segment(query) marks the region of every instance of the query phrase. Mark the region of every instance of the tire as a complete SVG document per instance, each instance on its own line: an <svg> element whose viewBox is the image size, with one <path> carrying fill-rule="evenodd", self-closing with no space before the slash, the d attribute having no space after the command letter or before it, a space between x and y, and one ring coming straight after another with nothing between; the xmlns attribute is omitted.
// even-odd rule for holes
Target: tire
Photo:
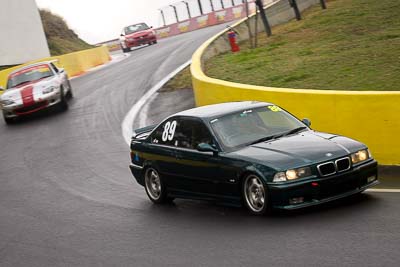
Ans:
<svg viewBox="0 0 400 267"><path fill-rule="evenodd" d="M254 174L248 174L244 179L242 185L242 192L244 203L249 212L255 215L263 215L269 212L270 210L268 191L261 178Z"/></svg>
<svg viewBox="0 0 400 267"><path fill-rule="evenodd" d="M68 103L66 97L66 95L64 93L64 89L65 88L61 87L60 94L60 103L57 105L59 105L59 109L62 111L64 111L68 110Z"/></svg>
<svg viewBox="0 0 400 267"><path fill-rule="evenodd" d="M13 124L15 122L15 118L7 118L4 113L4 110L3 112L3 116L4 120L7 125Z"/></svg>
<svg viewBox="0 0 400 267"><path fill-rule="evenodd" d="M71 84L69 80L68 80L67 84L68 82L68 91L66 95L68 99L72 99L73 97L73 93Z"/></svg>
<svg viewBox="0 0 400 267"><path fill-rule="evenodd" d="M166 189L161 177L157 170L151 167L150 167L145 170L145 189L146 193L151 201L154 203L158 204L167 203L168 201Z"/></svg>
<svg viewBox="0 0 400 267"><path fill-rule="evenodd" d="M129 48L122 48L123 53L127 53L131 51L130 50Z"/></svg>

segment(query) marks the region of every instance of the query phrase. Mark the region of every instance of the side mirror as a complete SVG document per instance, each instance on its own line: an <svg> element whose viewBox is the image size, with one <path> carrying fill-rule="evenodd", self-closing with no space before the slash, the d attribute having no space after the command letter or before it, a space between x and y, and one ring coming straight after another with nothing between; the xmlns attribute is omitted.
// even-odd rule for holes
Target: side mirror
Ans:
<svg viewBox="0 0 400 267"><path fill-rule="evenodd" d="M309 119L305 118L302 120L303 123L309 127L311 127L311 121Z"/></svg>
<svg viewBox="0 0 400 267"><path fill-rule="evenodd" d="M121 37L124 36L125 36L122 32L120 35Z"/></svg>
<svg viewBox="0 0 400 267"><path fill-rule="evenodd" d="M59 73L64 73L66 71L64 70L66 69L62 68L57 69L59 70Z"/></svg>
<svg viewBox="0 0 400 267"><path fill-rule="evenodd" d="M197 149L198 151L203 152L211 152L215 155L218 154L218 150L214 147L206 143L200 143L199 145L198 143Z"/></svg>
<svg viewBox="0 0 400 267"><path fill-rule="evenodd" d="M0 88L0 92L4 92L4 89L1 85Z"/></svg>
<svg viewBox="0 0 400 267"><path fill-rule="evenodd" d="M151 29L153 29L153 26L150 26Z"/></svg>

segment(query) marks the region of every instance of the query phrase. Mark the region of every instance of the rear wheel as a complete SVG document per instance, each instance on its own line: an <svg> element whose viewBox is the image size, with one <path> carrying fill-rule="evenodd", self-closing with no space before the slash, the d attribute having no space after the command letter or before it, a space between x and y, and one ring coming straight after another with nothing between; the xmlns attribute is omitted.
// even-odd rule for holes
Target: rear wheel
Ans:
<svg viewBox="0 0 400 267"><path fill-rule="evenodd" d="M263 215L269 211L269 206L268 199L267 190L261 179L257 175L253 174L250 174L245 177L242 190L243 192L244 202L247 208L252 214L257 215Z"/></svg>
<svg viewBox="0 0 400 267"><path fill-rule="evenodd" d="M145 189L148 196L151 201L157 204L168 202L167 194L166 193L166 189L161 177L157 170L151 167L146 169L145 174Z"/></svg>
<svg viewBox="0 0 400 267"><path fill-rule="evenodd" d="M130 52L130 48L122 48L122 50L125 54L126 53Z"/></svg>

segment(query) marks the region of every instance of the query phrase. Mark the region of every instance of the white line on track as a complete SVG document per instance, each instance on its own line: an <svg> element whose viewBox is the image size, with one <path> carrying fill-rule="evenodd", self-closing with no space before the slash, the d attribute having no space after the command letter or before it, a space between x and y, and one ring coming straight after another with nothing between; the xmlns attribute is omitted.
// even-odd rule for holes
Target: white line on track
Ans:
<svg viewBox="0 0 400 267"><path fill-rule="evenodd" d="M171 79L177 74L189 65L191 64L191 59L185 63L169 74L155 85L145 94L137 101L126 115L121 125L123 138L129 146L133 132L133 123L138 115L142 108L157 91Z"/></svg>
<svg viewBox="0 0 400 267"><path fill-rule="evenodd" d="M400 189L389 189L378 188L374 189L370 189L366 190L367 192L386 193L400 193Z"/></svg>

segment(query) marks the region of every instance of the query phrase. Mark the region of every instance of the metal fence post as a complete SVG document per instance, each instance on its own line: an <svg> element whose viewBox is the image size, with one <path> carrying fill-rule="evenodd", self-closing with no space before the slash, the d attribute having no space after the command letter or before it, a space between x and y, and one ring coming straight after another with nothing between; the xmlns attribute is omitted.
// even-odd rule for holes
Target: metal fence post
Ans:
<svg viewBox="0 0 400 267"><path fill-rule="evenodd" d="M290 5L293 9L297 20L301 20L301 14L298 7L296 0L288 0Z"/></svg>
<svg viewBox="0 0 400 267"><path fill-rule="evenodd" d="M272 34L271 28L268 21L264 8L262 0L256 0L256 4L258 7L260 12L261 18L263 22L267 36L271 36Z"/></svg>
<svg viewBox="0 0 400 267"><path fill-rule="evenodd" d="M322 9L326 9L327 7L326 8L326 4L325 0L320 0L321 5Z"/></svg>
<svg viewBox="0 0 400 267"><path fill-rule="evenodd" d="M199 10L201 15L205 14L203 13L203 9L201 1L202 0L198 0Z"/></svg>

